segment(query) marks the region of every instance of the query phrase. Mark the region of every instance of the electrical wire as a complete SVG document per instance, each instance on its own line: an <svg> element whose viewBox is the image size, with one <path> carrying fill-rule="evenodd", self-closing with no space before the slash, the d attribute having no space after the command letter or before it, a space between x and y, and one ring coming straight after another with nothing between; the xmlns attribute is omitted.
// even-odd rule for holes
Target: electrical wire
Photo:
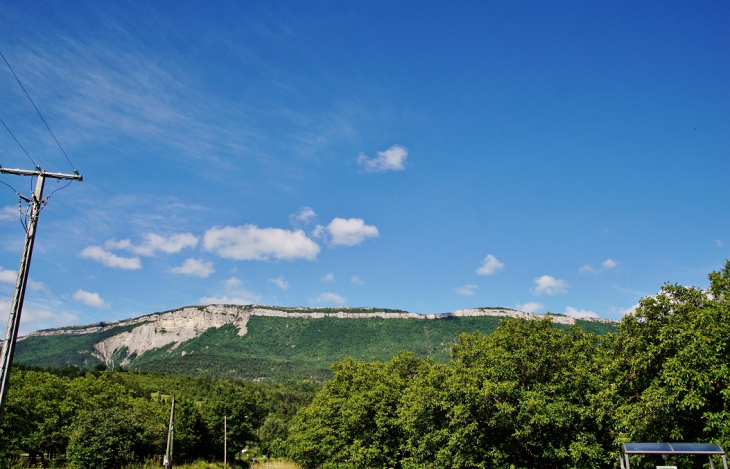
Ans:
<svg viewBox="0 0 730 469"><path fill-rule="evenodd" d="M23 151L33 164L34 166L38 166L33 159L28 153L9 128L2 119L1 117L0 121L10 134Z"/></svg>
<svg viewBox="0 0 730 469"><path fill-rule="evenodd" d="M27 235L28 231L27 221L29 217L28 211L27 207L25 213L23 213L21 200L19 197L19 215L21 226L23 226L24 230ZM30 207L30 205L27 206Z"/></svg>
<svg viewBox="0 0 730 469"><path fill-rule="evenodd" d="M18 77L1 51L0 50L0 55L3 59L14 76L23 90L38 114L60 149L70 165L75 172L76 170L73 164L58 140L55 136L44 118L40 112L27 91Z"/></svg>
<svg viewBox="0 0 730 469"><path fill-rule="evenodd" d="M9 184L1 180L0 179L0 183L6 186L12 190L16 195L19 194L17 190L16 190Z"/></svg>
<svg viewBox="0 0 730 469"><path fill-rule="evenodd" d="M50 194L43 199L46 200L48 199L57 192L58 192L68 187L73 181L74 180L70 180L68 183L61 187L55 190Z"/></svg>
<svg viewBox="0 0 730 469"><path fill-rule="evenodd" d="M22 200L29 200L23 197L20 193L15 190L13 186L1 180L0 179L0 184L4 185L11 189L18 197L18 210L20 222L23 227L26 234L28 230L27 226L27 222L24 222L22 204ZM27 220L28 216L28 210L26 207L25 219Z"/></svg>

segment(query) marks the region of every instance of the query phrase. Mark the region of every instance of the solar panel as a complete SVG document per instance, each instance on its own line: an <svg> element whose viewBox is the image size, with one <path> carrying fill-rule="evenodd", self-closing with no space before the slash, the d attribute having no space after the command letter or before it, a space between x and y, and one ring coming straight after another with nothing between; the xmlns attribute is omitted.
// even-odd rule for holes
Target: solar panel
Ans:
<svg viewBox="0 0 730 469"><path fill-rule="evenodd" d="M720 455L725 453L719 445L715 443L624 443L623 445L625 454L693 454L708 455L715 454Z"/></svg>
<svg viewBox="0 0 730 469"><path fill-rule="evenodd" d="M624 443L624 452L628 454L668 454L672 452L671 446L667 443Z"/></svg>

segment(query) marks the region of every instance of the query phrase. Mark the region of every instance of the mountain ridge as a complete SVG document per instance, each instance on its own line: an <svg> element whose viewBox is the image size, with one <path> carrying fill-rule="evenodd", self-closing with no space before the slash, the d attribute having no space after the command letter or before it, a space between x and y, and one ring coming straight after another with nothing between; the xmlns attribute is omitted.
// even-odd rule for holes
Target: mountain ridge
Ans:
<svg viewBox="0 0 730 469"><path fill-rule="evenodd" d="M257 369L259 374L277 374L282 369L297 374L297 364L308 370L329 369L329 362L352 354L379 359L403 349L413 349L444 361L448 347L459 333L480 330L490 333L502 318L538 319L548 317L557 324L568 326L579 322L583 324L599 323L611 328L617 321L600 318L576 319L568 316L531 314L508 308L493 307L464 309L446 313L424 315L405 311L380 308L339 307L335 308L284 307L265 305L206 305L185 307L117 321L42 330L31 333L19 339L19 361L44 366L74 365L88 368L103 362L107 367L120 366L138 368L166 369L165 362L174 363L180 373L240 373L255 375L251 369ZM249 328L253 321L258 329L252 337ZM246 370L234 364L248 362ZM189 358L196 351L196 359Z"/></svg>

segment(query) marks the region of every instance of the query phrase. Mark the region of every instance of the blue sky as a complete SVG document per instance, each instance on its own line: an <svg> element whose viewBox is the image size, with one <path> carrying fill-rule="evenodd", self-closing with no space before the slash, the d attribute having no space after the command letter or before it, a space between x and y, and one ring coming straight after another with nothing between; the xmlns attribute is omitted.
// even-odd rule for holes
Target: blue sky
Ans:
<svg viewBox="0 0 730 469"><path fill-rule="evenodd" d="M131 317L201 303L251 303L287 306L372 306L432 314L473 307L500 306L532 311L617 318L667 282L706 287L706 275L730 258L729 185L730 93L730 5L726 2L291 2L8 2L0 18L0 47L84 180L54 194L41 215L21 331ZM47 171L68 172L72 170L4 63L0 63L0 116L33 158ZM23 240L16 195L3 185L0 197L0 316L6 316ZM0 165L31 170L32 164L4 127L0 129ZM28 196L30 178L2 174L0 180ZM46 195L62 186L50 180Z"/></svg>

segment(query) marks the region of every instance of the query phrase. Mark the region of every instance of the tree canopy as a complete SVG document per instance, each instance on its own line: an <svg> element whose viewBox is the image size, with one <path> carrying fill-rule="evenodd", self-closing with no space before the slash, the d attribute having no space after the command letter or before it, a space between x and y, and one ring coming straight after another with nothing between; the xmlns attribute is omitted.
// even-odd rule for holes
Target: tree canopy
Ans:
<svg viewBox="0 0 730 469"><path fill-rule="evenodd" d="M534 321L505 319L493 334L462 334L451 348L451 361L442 364L401 353L389 362L362 362L349 359L333 365L334 379L323 387L310 406L299 413L290 428L286 446L291 457L308 469L348 465L352 467L440 468L614 467L621 441L713 441L728 448L730 432L730 260L721 271L711 273L708 290L666 283L658 295L644 298L636 311L623 317L617 332L599 336L575 327L569 330L555 326L549 319Z"/></svg>

